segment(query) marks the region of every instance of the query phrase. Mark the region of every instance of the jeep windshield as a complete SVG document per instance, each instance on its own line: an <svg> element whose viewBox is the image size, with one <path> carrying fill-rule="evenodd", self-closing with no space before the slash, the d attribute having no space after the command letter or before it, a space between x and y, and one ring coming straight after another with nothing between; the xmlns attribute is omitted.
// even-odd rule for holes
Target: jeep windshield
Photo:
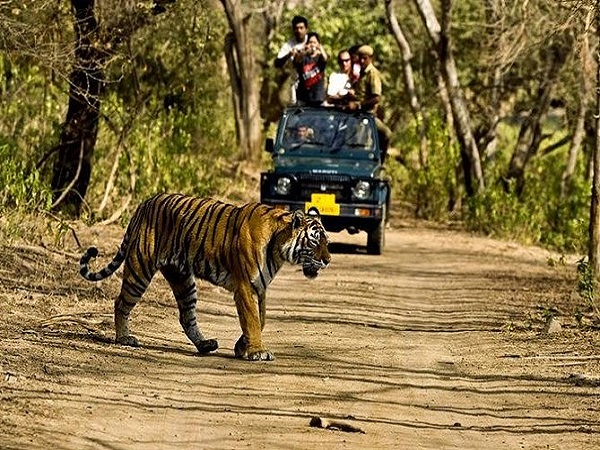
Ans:
<svg viewBox="0 0 600 450"><path fill-rule="evenodd" d="M364 114L348 113L333 109L323 108L299 108L289 110L279 131L277 150L280 156L311 156L326 155L332 158L368 159L372 160L377 157L374 137L375 133L373 120Z"/></svg>

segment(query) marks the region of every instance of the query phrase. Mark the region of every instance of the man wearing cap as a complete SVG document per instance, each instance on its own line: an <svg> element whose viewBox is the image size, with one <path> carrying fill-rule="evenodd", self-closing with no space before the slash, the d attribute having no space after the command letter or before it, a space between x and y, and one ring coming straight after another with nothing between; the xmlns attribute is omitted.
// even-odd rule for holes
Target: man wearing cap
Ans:
<svg viewBox="0 0 600 450"><path fill-rule="evenodd" d="M386 154L388 145L392 135L391 131L377 115L378 106L382 96L382 89L381 72L372 64L374 52L372 47L368 45L362 45L357 52L361 69L359 78L354 87L354 101L349 103L348 109L366 111L374 114L383 156L384 160Z"/></svg>

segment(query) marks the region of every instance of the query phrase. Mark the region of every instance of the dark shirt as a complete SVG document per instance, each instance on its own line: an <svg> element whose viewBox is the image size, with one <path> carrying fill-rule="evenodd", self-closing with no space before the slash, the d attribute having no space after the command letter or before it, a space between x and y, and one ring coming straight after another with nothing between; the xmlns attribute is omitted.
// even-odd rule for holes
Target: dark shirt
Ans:
<svg viewBox="0 0 600 450"><path fill-rule="evenodd" d="M306 55L301 59L294 62L296 70L298 73L299 83L297 89L297 101L303 104L316 106L324 102L326 97L325 78L325 73L326 61L320 53L317 57Z"/></svg>

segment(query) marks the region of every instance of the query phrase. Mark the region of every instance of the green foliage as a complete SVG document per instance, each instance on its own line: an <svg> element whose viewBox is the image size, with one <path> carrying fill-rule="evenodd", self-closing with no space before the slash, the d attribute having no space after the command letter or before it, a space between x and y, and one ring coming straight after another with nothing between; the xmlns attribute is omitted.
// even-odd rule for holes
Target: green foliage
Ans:
<svg viewBox="0 0 600 450"><path fill-rule="evenodd" d="M48 184L40 173L27 158L22 158L21 151L14 141L10 143L4 142L0 136L0 161L2 161L2 169L0 173L0 237L3 243L10 242L15 239L24 239L35 240L39 237L37 233L38 223L31 218L50 209L52 199L49 189Z"/></svg>
<svg viewBox="0 0 600 450"><path fill-rule="evenodd" d="M146 141L146 145L139 146L145 150L138 153L135 158L141 170L140 182L146 184L147 188L139 190L148 192L167 191L180 191L198 195L209 195L219 191L224 182L222 170L226 160L231 159L236 150L231 122L220 121L222 128L213 125L220 123L215 120L211 127L210 117L163 112L139 138ZM167 135L171 139L163 139ZM134 134L133 139L139 136Z"/></svg>
<svg viewBox="0 0 600 450"><path fill-rule="evenodd" d="M486 190L468 201L464 216L467 229L506 239L533 244L538 244L561 251L572 252L585 252L587 244L590 186L585 174L583 157L579 162L578 168L568 188L568 195L561 197L561 181L566 162L567 145L546 156L537 156L530 161L525 178L525 188L521 196L517 194L514 182L504 180L514 142L510 139L516 139L516 127L504 126L500 128L501 137L499 147L505 149L496 153L494 161L488 161L486 165Z"/></svg>
<svg viewBox="0 0 600 450"><path fill-rule="evenodd" d="M86 198L90 205L99 205L105 193L108 177L117 158L118 168L109 202L117 208L129 192L135 179L132 206L156 192L183 192L196 195L218 195L227 181L223 174L227 166L227 161L236 159L235 133L226 73L223 66L222 49L226 27L221 11L208 8L202 3L191 3L177 6L136 34L131 44L131 52L125 65L112 65L107 75L109 79L121 78L120 82L109 86L110 90L102 101L106 126L101 126L95 153L95 163L90 189Z"/></svg>
<svg viewBox="0 0 600 450"><path fill-rule="evenodd" d="M8 227L12 234L22 235L22 214L26 212L32 213L49 210L52 199L47 171L37 167L43 151L48 151L58 134L60 119L60 102L67 102L67 95L61 95L59 87L48 80L48 73L34 65L30 65L27 59L11 59L0 53L0 159L2 166L0 173L0 215L13 225Z"/></svg>
<svg viewBox="0 0 600 450"><path fill-rule="evenodd" d="M43 151L49 149L58 137L61 120L61 114L68 99L64 91L66 84L50 82L50 73L35 65L30 65L27 59L10 59L5 55L0 54L0 142L9 145L14 152L19 155L20 160L28 161L30 166L34 166Z"/></svg>
<svg viewBox="0 0 600 450"><path fill-rule="evenodd" d="M39 171L30 165L27 160L21 158L16 147L0 143L0 160L3 161L3 167L0 173L0 186L2 186L0 193L0 214L4 213L7 209L26 209L31 210L40 209L44 210L49 208L51 204L51 194L46 183L42 181Z"/></svg>
<svg viewBox="0 0 600 450"><path fill-rule="evenodd" d="M482 193L468 200L465 222L468 229L481 232L491 236L516 240L521 242L536 243L541 240L544 217L544 207L540 203L524 201L517 197L514 182L510 184L507 192L501 184L497 183L489 187Z"/></svg>
<svg viewBox="0 0 600 450"><path fill-rule="evenodd" d="M206 8L206 2L184 2L172 7L168 14L160 15L116 48L104 71L107 82L101 104L101 117L92 166L92 176L86 197L88 217L104 217L112 214L131 195L130 209L135 207L141 200L158 191L177 191L200 195L220 195L228 181L222 173L229 169L229 161L236 160L235 127L231 110L227 74L222 60L224 35L227 30L221 8ZM0 54L0 155L3 161L2 182L2 208L48 208L50 200L49 186L55 152L49 151L57 145L68 101L68 69L70 61L40 60L17 52L10 57ZM96 208L105 200L107 204L101 211ZM68 13L64 18L69 24L72 18ZM38 56L47 57L41 48Z"/></svg>
<svg viewBox="0 0 600 450"><path fill-rule="evenodd" d="M598 285L588 260L583 258L578 261L577 266L578 279L577 284L577 291L580 296L588 307L594 312L596 319L600 319L600 311L596 303L596 299L598 290Z"/></svg>
<svg viewBox="0 0 600 450"><path fill-rule="evenodd" d="M230 101L227 74L223 59L223 45L227 27L221 8L210 8L203 2L183 1L170 7L169 12L159 16L133 36L129 48L120 54L123 64L111 64L107 73L107 79L119 81L109 85L110 89L116 91L128 107L138 108L142 105L148 107L158 106L162 103L165 108L194 113L201 111L210 118L212 108L228 106Z"/></svg>
<svg viewBox="0 0 600 450"><path fill-rule="evenodd" d="M440 117L433 115L429 120L429 126L427 131L428 159L426 167L421 169L418 160L419 137L413 123L405 129L396 144L400 152L404 165L393 173L396 197L411 205L416 216L431 220L442 221L456 217L461 218L467 229L499 238L543 246L564 252L585 252L587 244L590 191L589 181L585 175L585 161L582 155L564 198L561 197L561 181L566 162L567 145L547 155L535 157L530 162L526 173L525 190L521 195L517 195L515 183L511 181L507 183L504 179L517 136L518 128L513 125L502 125L499 129L498 151L489 159L484 161L486 189L471 198L462 198L461 188L462 170L458 148L450 143L448 131ZM558 132L552 139L557 140L563 136Z"/></svg>
<svg viewBox="0 0 600 450"><path fill-rule="evenodd" d="M228 75L222 49L228 28L221 6L213 2L185 0L168 5L168 12L150 18L144 26L112 49L105 72L107 80L102 100L102 115L94 157L91 182L86 198L92 217L104 217L117 210L128 195L133 195L131 207L157 191L179 191L202 195L219 195L228 188L231 160L238 160ZM418 159L419 137L405 95L399 49L387 28L384 1L319 0L285 11L274 39L269 42L267 75L274 84L278 73L270 63L280 44L291 36L290 21L294 13L308 16L311 29L319 32L331 59L328 70L334 70L337 50L366 42L375 48L375 63L384 76L385 115L395 132L392 143L405 162L401 165L390 159L387 166L393 181L394 197L412 206L419 217L445 221L451 214L462 218L469 229L500 237L553 247L565 251L583 251L587 241L589 182L585 176L585 161L580 161L565 198L559 195L566 148L533 159L527 167L525 192L520 196L502 183L519 128L502 125L496 155L483 161L487 189L465 202L459 152L441 116L436 66L431 56L431 43L412 2L395 2L396 15L411 46L416 88L425 115L429 116L427 166L420 170ZM3 163L1 208L48 208L52 159L43 158L57 144L66 109L72 37L71 16L68 6L61 2L56 17L51 3L38 10L29 9L25 20L14 16L13 9L1 9L3 37L11 30L30 30L25 42L13 38L15 45L0 56L0 153ZM527 40L528 49L514 47L522 53L501 55L510 59L500 61L497 50L513 41L489 24L489 9L472 0L465 0L454 8L451 34L461 84L469 104L474 131L496 114L512 117L531 109L544 65L545 39ZM569 118L579 94L573 87L580 82L579 66L566 64L555 96L568 103ZM517 6L514 25L535 24L534 13L550 8L538 4L535 10L520 8L518 2L508 2L507 7ZM501 99L494 104L491 82L496 61L503 72ZM101 24L119 19L119 15L97 7ZM534 36L547 36L549 27L528 28ZM49 42L53 45L34 47L34 42ZM547 25L556 18L540 15ZM565 11L550 7L557 18ZM562 121L554 127L564 134ZM108 207L99 209L107 195ZM265 9L274 4L263 2ZM59 17L56 24L49 19Z"/></svg>
<svg viewBox="0 0 600 450"><path fill-rule="evenodd" d="M119 142L119 135L107 127L102 127L95 155L95 163L89 190L86 198L90 205L99 204L107 187L108 175L112 171L117 157L118 169L115 176L114 187L110 194L111 203L118 207L121 201L131 190L131 180L135 178L134 205L156 192L182 192L199 196L216 195L222 191L227 181L224 176L228 163L236 153L233 125L230 121L218 119L212 115L225 115L222 111L214 108L208 113L201 114L180 112L176 109L166 110L160 105L150 105L139 110L136 119L124 138ZM112 95L106 107L111 109L111 117L119 117L126 109L116 95Z"/></svg>
<svg viewBox="0 0 600 450"><path fill-rule="evenodd" d="M418 155L419 141L418 131L414 121L400 135L396 144L404 164L405 171L397 173L395 182L400 195L407 203L412 204L417 217L433 220L444 220L448 218L451 208L458 194L457 176L458 152L457 146L452 144L448 136L448 131L440 117L435 115L429 118L427 133L427 150L428 154L426 167L421 168Z"/></svg>

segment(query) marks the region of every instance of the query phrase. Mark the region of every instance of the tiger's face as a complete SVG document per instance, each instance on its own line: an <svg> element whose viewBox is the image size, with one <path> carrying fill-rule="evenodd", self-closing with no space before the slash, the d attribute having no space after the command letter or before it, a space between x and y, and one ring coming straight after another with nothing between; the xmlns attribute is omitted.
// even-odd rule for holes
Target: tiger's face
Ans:
<svg viewBox="0 0 600 450"><path fill-rule="evenodd" d="M320 216L316 208L311 208L306 215L298 211L294 213L293 221L292 225L297 231L294 253L295 257L295 263L302 265L304 275L310 279L314 279L318 274L319 270L326 268L329 265L331 258L328 248L329 240L328 236L321 222Z"/></svg>

